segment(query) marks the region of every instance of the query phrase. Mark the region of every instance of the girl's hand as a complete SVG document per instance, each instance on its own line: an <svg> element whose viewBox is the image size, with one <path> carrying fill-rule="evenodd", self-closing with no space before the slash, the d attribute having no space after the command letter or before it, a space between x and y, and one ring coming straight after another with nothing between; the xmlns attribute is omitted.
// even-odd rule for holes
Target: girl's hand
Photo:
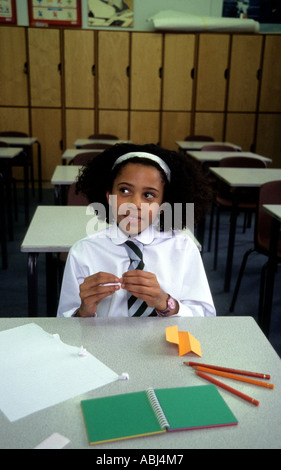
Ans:
<svg viewBox="0 0 281 470"><path fill-rule="evenodd" d="M96 312L98 304L106 297L111 295L115 292L120 289L120 279L112 274L100 272L86 278L80 286L80 290L81 306L75 316L88 317L93 316Z"/></svg>
<svg viewBox="0 0 281 470"><path fill-rule="evenodd" d="M146 302L148 306L156 309L162 311L167 308L167 304L168 294L161 289L156 276L152 273L140 270L133 270L127 272L123 274L121 281L121 287L126 290L132 295ZM178 310L178 305L177 308L170 314L175 314Z"/></svg>

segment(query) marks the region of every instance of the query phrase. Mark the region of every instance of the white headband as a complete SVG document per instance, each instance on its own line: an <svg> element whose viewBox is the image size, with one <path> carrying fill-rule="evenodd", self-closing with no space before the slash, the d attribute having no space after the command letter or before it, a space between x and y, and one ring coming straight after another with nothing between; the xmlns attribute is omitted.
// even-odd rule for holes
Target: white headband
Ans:
<svg viewBox="0 0 281 470"><path fill-rule="evenodd" d="M129 159L136 157L146 158L151 160L157 163L162 169L166 175L169 182L170 182L171 177L171 173L170 169L166 163L159 157L153 154L144 152L130 152L118 157L113 166L112 169L118 164L119 164Z"/></svg>

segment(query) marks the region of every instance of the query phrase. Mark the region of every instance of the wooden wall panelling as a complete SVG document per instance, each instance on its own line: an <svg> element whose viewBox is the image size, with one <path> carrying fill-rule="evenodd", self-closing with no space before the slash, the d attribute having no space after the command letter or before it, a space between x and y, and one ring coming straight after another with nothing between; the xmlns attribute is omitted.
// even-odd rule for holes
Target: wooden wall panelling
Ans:
<svg viewBox="0 0 281 470"><path fill-rule="evenodd" d="M163 110L180 111L191 111L192 107L193 81L195 46L195 34L171 34L169 33L164 35L164 53L163 76L163 91L162 108Z"/></svg>
<svg viewBox="0 0 281 470"><path fill-rule="evenodd" d="M158 33L137 33L133 32L132 35L131 62L131 110L160 110L161 102L161 89L162 59L162 35Z"/></svg>
<svg viewBox="0 0 281 470"><path fill-rule="evenodd" d="M60 109L44 108L33 108L31 112L32 126L32 135L37 137L41 143L42 155L42 177L44 181L50 182L53 173L56 166L61 164L61 153L60 143L62 139L62 130L61 126L62 120L62 113ZM38 174L36 165L37 163L37 159L35 159L35 174Z"/></svg>
<svg viewBox="0 0 281 470"><path fill-rule="evenodd" d="M262 70L260 102L259 111L262 112L280 112L281 108L281 63L280 59L281 41L281 35L267 35L265 38L265 44L263 64Z"/></svg>
<svg viewBox="0 0 281 470"><path fill-rule="evenodd" d="M64 72L65 106L68 108L85 108L94 109L95 105L95 50L94 46L95 40L95 36L93 31L85 30L64 30Z"/></svg>
<svg viewBox="0 0 281 470"><path fill-rule="evenodd" d="M28 106L28 86L27 63L26 45L25 34L25 29L20 27L16 27L0 26L0 55L1 59L0 76L0 106Z"/></svg>
<svg viewBox="0 0 281 470"><path fill-rule="evenodd" d="M74 145L75 140L79 138L87 138L95 132L95 115L93 110L85 109L66 109L65 114L66 148L75 148Z"/></svg>
<svg viewBox="0 0 281 470"><path fill-rule="evenodd" d="M248 112L256 112L259 87L259 81L261 62L262 46L263 38L259 35L246 35L234 34L232 38L231 55L229 75L228 100L227 109L229 111Z"/></svg>
<svg viewBox="0 0 281 470"><path fill-rule="evenodd" d="M139 144L150 143L159 143L160 139L159 131L160 127L160 112L154 111L131 111L130 116L130 134L129 138L135 143Z"/></svg>
<svg viewBox="0 0 281 470"><path fill-rule="evenodd" d="M60 30L56 29L36 28L28 28L29 64L31 102L31 106L46 107L61 107L62 103L61 98L61 66L60 43Z"/></svg>
<svg viewBox="0 0 281 470"><path fill-rule="evenodd" d="M256 152L267 157L272 158L273 162L272 162L271 166L277 168L281 168L281 141L280 137L281 121L281 113L259 113L258 118L257 135Z"/></svg>
<svg viewBox="0 0 281 470"><path fill-rule="evenodd" d="M190 135L191 121L192 116L191 112L173 112L164 111L162 114L161 137L161 145L165 148L173 150L178 150L178 147L176 143L177 140L184 140L186 136Z"/></svg>
<svg viewBox="0 0 281 470"><path fill-rule="evenodd" d="M198 62L198 67L196 73L197 84L196 91L196 98L195 107L196 111L224 111L225 107L227 80L227 76L229 52L230 35L226 34L200 34L199 37Z"/></svg>
<svg viewBox="0 0 281 470"><path fill-rule="evenodd" d="M194 118L194 133L200 135L208 135L213 137L217 141L224 141L224 130L225 114L221 112L196 112Z"/></svg>
<svg viewBox="0 0 281 470"><path fill-rule="evenodd" d="M256 113L227 113L226 120L226 127L225 140L228 142L233 142L236 144L241 146L244 151L255 151L255 145L254 147L255 138Z"/></svg>
<svg viewBox="0 0 281 470"><path fill-rule="evenodd" d="M99 133L107 133L115 135L120 139L125 140L129 140L129 131L128 127L129 117L129 110L121 110L119 111L114 109L112 110L99 110Z"/></svg>

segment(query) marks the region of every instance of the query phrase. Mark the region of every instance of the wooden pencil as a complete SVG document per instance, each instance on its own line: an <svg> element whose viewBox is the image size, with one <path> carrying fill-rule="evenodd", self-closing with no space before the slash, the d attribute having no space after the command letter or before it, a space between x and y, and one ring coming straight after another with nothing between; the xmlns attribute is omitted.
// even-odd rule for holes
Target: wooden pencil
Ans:
<svg viewBox="0 0 281 470"><path fill-rule="evenodd" d="M206 380L223 389L257 406L259 405L259 401L249 396L244 394L237 390L231 387L230 387L223 383L209 376L202 372L196 370L197 375Z"/></svg>
<svg viewBox="0 0 281 470"><path fill-rule="evenodd" d="M274 385L270 383L266 382L264 382L250 378L228 373L226 372L199 366L196 366L195 369L206 373L216 375L227 378L259 386L271 389L275 388L274 387Z"/></svg>
<svg viewBox="0 0 281 470"><path fill-rule="evenodd" d="M244 375L263 379L270 379L270 375L261 373L247 371L229 368L218 366L193 362L185 362L183 363L192 367L195 366L200 366L205 367L210 369L214 369L223 371L240 375Z"/></svg>

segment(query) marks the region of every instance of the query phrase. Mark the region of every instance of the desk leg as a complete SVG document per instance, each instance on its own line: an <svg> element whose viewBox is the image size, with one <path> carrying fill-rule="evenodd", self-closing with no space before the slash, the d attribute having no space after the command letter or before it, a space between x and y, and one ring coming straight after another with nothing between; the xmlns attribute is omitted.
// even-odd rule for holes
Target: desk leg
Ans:
<svg viewBox="0 0 281 470"><path fill-rule="evenodd" d="M230 224L229 236L228 245L227 260L226 265L225 278L224 291L229 293L231 281L232 268L234 248L236 231L237 220L238 212L238 192L234 190L233 197L233 204L231 213Z"/></svg>
<svg viewBox="0 0 281 470"><path fill-rule="evenodd" d="M280 222L273 218L272 220L270 242L269 254L265 280L265 285L264 304L262 307L262 315L261 322L260 326L266 336L269 338L272 303L274 288L275 270L276 272L277 260L278 246L280 227Z"/></svg>
<svg viewBox="0 0 281 470"><path fill-rule="evenodd" d="M41 146L40 142L37 141L38 155L38 179L39 197L39 202L42 202L42 172L41 155Z"/></svg>
<svg viewBox="0 0 281 470"><path fill-rule="evenodd" d="M28 253L27 270L28 295L28 313L30 317L34 317L38 316L38 272L37 267L38 257L39 253Z"/></svg>
<svg viewBox="0 0 281 470"><path fill-rule="evenodd" d="M57 312L57 307L58 285L58 276L57 263L57 259L55 258L53 253L46 253L46 290L47 316L51 317L55 317Z"/></svg>

